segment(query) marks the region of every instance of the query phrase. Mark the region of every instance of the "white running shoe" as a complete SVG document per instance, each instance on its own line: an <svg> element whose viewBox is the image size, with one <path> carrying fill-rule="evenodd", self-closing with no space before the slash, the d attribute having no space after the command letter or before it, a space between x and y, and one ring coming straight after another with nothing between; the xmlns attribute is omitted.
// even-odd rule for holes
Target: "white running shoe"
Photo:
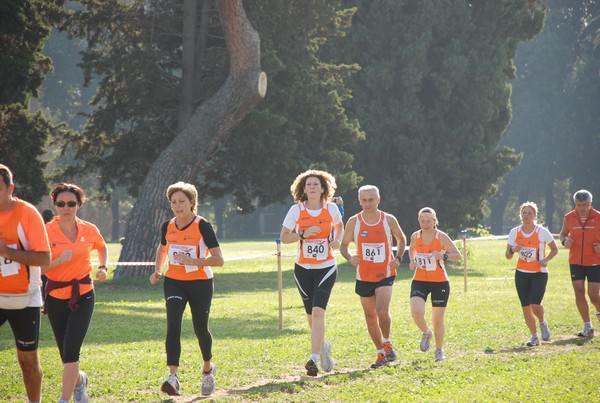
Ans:
<svg viewBox="0 0 600 403"><path fill-rule="evenodd" d="M167 380L163 383L160 390L170 396L180 396L180 382L179 382L177 374L170 374Z"/></svg>
<svg viewBox="0 0 600 403"><path fill-rule="evenodd" d="M594 337L594 328L592 327L585 327L584 325L584 329L578 333L578 336L581 337Z"/></svg>
<svg viewBox="0 0 600 403"><path fill-rule="evenodd" d="M434 361L437 362L445 360L446 357L445 356L442 349L437 349L436 348Z"/></svg>
<svg viewBox="0 0 600 403"><path fill-rule="evenodd" d="M423 353L424 352L428 351L430 347L430 341L432 337L433 334L431 330L427 332L422 334L422 337L420 343L420 349Z"/></svg>
<svg viewBox="0 0 600 403"><path fill-rule="evenodd" d="M540 341L538 336L532 336L531 340L525 344L529 347L539 346L540 345Z"/></svg>
<svg viewBox="0 0 600 403"><path fill-rule="evenodd" d="M211 363L211 370L207 373L203 371L203 376L201 390L202 395L208 396L212 394L215 390L215 384L216 366Z"/></svg>
<svg viewBox="0 0 600 403"><path fill-rule="evenodd" d="M329 342L325 340L322 347L321 353L319 357L320 361L320 365L324 372L331 372L333 369L334 365L334 361L331 356L331 346Z"/></svg>
<svg viewBox="0 0 600 403"><path fill-rule="evenodd" d="M89 398L87 394L86 389L88 382L88 378L85 372L81 371L80 370L79 375L81 379L81 383L75 386L73 398L75 403L89 403Z"/></svg>
<svg viewBox="0 0 600 403"><path fill-rule="evenodd" d="M547 321L542 322L544 323L540 323L540 325L542 340L547 341L549 341L551 337L551 335L548 323Z"/></svg>

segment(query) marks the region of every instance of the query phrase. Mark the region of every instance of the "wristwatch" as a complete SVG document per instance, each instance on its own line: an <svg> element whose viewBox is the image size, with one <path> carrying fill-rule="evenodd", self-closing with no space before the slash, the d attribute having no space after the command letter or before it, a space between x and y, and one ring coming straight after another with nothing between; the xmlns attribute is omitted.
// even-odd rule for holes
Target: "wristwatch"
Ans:
<svg viewBox="0 0 600 403"><path fill-rule="evenodd" d="M449 255L447 251L445 251L443 255L443 260L446 261L448 259Z"/></svg>
<svg viewBox="0 0 600 403"><path fill-rule="evenodd" d="M299 234L300 239L305 239L304 236L304 231L298 231L298 236Z"/></svg>

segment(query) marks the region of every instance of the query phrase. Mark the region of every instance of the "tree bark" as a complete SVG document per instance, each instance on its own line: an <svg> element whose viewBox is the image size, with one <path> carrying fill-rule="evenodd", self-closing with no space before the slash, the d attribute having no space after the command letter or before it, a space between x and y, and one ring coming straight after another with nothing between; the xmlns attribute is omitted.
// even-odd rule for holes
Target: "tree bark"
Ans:
<svg viewBox="0 0 600 403"><path fill-rule="evenodd" d="M159 240L160 225L170 216L169 205L166 199L166 190L169 185L178 181L193 182L197 172L202 169L205 162L228 138L231 131L266 93L266 76L260 67L260 41L258 33L254 30L247 18L241 0L218 0L218 6L229 55L230 69L228 77L217 93L197 108L185 127L161 154L150 169L143 184L137 201L132 210L125 234L125 242L119 261L128 262L153 261ZM153 266L136 265L132 266L117 266L115 277L138 276L147 275L153 270Z"/></svg>

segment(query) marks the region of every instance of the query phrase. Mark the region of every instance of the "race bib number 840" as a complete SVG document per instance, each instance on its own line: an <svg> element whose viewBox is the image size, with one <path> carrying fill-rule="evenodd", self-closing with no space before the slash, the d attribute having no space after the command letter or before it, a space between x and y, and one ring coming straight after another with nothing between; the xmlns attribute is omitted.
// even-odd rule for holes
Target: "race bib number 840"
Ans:
<svg viewBox="0 0 600 403"><path fill-rule="evenodd" d="M327 239L307 239L302 242L302 247L303 255L307 258L315 259L321 261L327 259L328 255L328 243Z"/></svg>

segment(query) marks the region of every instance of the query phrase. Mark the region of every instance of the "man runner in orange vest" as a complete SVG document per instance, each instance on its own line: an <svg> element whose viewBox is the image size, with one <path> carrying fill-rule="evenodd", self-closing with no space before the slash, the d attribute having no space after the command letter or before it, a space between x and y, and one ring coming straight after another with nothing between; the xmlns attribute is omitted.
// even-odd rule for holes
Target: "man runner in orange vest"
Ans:
<svg viewBox="0 0 600 403"><path fill-rule="evenodd" d="M341 253L356 269L356 279L355 292L360 296L369 334L377 350L377 358L370 368L378 368L388 364L397 358L390 337L391 321L390 304L393 290L392 286L406 246L406 238L396 218L378 209L380 201L379 189L375 186L365 185L358 190L358 200L363 210L349 219L345 231L340 248ZM356 255L350 255L348 245L353 239L357 247ZM397 245L397 254L393 254L392 248L393 237Z"/></svg>
<svg viewBox="0 0 600 403"><path fill-rule="evenodd" d="M600 322L600 212L592 208L592 194L588 191L583 189L576 192L573 197L575 209L565 215L563 225L560 234L560 241L564 247L570 250L569 259L572 283L575 294L577 307L584 322L584 329L577 334L581 337L593 337L594 331L590 318L589 307L585 294L585 280L588 279L588 293L591 303L596 307L596 316Z"/></svg>
<svg viewBox="0 0 600 403"><path fill-rule="evenodd" d="M51 260L50 248L42 217L34 206L13 196L14 186L12 174L7 166L0 164L0 327L8 321L12 329L17 350L17 356L29 402L37 402L41 401L42 371L39 360L38 347L40 320L40 309L42 302L40 287L41 279L39 266L49 265Z"/></svg>

